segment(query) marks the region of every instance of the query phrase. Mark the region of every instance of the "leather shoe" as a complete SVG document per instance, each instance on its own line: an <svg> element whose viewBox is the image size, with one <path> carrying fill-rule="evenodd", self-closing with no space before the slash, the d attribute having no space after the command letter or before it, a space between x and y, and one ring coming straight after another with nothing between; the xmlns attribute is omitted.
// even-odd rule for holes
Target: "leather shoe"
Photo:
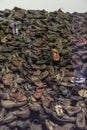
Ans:
<svg viewBox="0 0 87 130"><path fill-rule="evenodd" d="M81 112L82 113L78 113L77 116L76 121L76 125L79 129L84 130L86 126L86 123L85 114Z"/></svg>

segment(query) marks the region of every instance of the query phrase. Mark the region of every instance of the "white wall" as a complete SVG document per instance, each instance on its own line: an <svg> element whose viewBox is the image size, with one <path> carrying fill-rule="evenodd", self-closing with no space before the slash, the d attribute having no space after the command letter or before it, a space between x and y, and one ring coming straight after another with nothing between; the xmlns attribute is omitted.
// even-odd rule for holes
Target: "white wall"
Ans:
<svg viewBox="0 0 87 130"><path fill-rule="evenodd" d="M41 10L44 9L48 11L54 11L59 9L60 8L65 12L87 12L87 0L0 0L0 10L3 10L7 8L7 9L11 9L15 6L20 7L26 9L35 9L33 10L37 9Z"/></svg>

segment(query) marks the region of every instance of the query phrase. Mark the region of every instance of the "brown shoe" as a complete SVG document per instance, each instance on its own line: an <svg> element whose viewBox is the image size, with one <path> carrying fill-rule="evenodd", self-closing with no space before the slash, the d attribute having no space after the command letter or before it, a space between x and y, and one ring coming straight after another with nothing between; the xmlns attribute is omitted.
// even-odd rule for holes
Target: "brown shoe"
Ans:
<svg viewBox="0 0 87 130"><path fill-rule="evenodd" d="M54 101L54 99L48 95L47 96L43 96L42 95L41 100L43 104L43 106L48 107L49 107L50 103Z"/></svg>
<svg viewBox="0 0 87 130"><path fill-rule="evenodd" d="M43 84L39 78L35 76L31 76L31 79L34 84L38 87L42 87L43 85Z"/></svg>
<svg viewBox="0 0 87 130"><path fill-rule="evenodd" d="M55 61L59 61L60 57L57 49L53 49L51 50L53 55L53 60Z"/></svg>
<svg viewBox="0 0 87 130"><path fill-rule="evenodd" d="M44 87L39 87L37 88L36 89L36 90L33 96L37 99L41 98L42 95L44 91Z"/></svg>
<svg viewBox="0 0 87 130"><path fill-rule="evenodd" d="M38 87L42 87L43 85L43 84L39 78L35 76L31 76L31 78L30 78L33 83Z"/></svg>
<svg viewBox="0 0 87 130"><path fill-rule="evenodd" d="M32 68L38 70L36 69L41 70L42 70L46 69L46 65L45 64L41 65L38 65L32 64Z"/></svg>

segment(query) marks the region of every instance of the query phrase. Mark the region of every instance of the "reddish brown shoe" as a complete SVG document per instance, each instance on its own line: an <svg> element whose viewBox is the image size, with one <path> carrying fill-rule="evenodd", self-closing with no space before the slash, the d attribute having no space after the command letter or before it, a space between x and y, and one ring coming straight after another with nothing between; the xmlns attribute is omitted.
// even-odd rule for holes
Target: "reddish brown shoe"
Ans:
<svg viewBox="0 0 87 130"><path fill-rule="evenodd" d="M59 61L60 57L57 49L53 49L51 50L53 55L53 60L55 61Z"/></svg>
<svg viewBox="0 0 87 130"><path fill-rule="evenodd" d="M39 87L37 88L36 89L36 90L33 96L37 99L41 98L42 95L44 91L44 87Z"/></svg>

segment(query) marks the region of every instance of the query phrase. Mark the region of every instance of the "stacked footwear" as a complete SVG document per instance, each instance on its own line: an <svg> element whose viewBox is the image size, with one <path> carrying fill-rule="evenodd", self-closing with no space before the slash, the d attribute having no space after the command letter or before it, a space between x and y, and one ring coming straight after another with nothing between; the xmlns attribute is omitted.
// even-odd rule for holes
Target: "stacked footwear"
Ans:
<svg viewBox="0 0 87 130"><path fill-rule="evenodd" d="M7 9L3 11L0 11L0 130L62 130L76 130L87 129L87 115L87 90L86 86L87 68L86 57L87 52L86 50L87 46L86 25L87 17L86 13L81 14L77 13L69 14L71 13L65 13L60 10L53 12L48 12L44 10L40 11L41 10L26 10L15 7L14 9L10 10Z"/></svg>
<svg viewBox="0 0 87 130"><path fill-rule="evenodd" d="M73 16L72 20L73 34L73 39L72 41L73 45L72 58L72 62L74 70L74 76L71 81L75 83L80 85L85 84L86 84L87 70L87 62L86 64L87 56L87 41L85 33L86 29L86 14L78 14L78 15L74 13Z"/></svg>

